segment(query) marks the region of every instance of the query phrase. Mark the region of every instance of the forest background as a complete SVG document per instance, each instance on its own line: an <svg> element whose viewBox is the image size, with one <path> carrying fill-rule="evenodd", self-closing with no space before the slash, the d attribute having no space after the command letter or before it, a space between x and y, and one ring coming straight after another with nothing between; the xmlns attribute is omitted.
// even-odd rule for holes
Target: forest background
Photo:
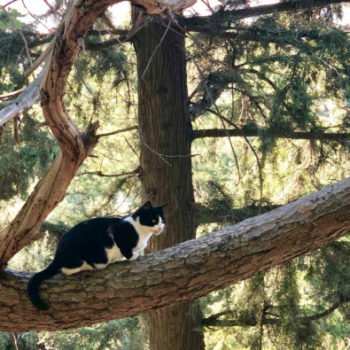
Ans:
<svg viewBox="0 0 350 350"><path fill-rule="evenodd" d="M24 248L9 261L8 268L18 271L41 270L52 259L58 238L73 224L94 216L123 216L133 211L147 197L157 202L170 202L169 217L181 206L193 214L193 222L185 221L197 237L269 211L349 177L349 156L350 58L349 29L344 21L342 5L323 4L310 8L301 4L299 9L286 12L275 9L259 16L236 14L250 6L249 2L233 1L222 4L206 4L209 15L201 22L194 10L186 10L187 16L172 26L169 17L145 16L131 24L131 13L116 7L98 18L88 31L67 83L64 101L71 117L81 131L99 121L98 142L80 167L62 200L40 228L40 238ZM256 274L251 278L211 293L186 306L174 325L195 334L196 349L347 349L350 345L350 280L349 272L350 242L345 236L319 250L305 253L283 264ZM2 228L10 224L61 149L49 128L38 103L0 126L0 223ZM0 97L3 109L30 83L38 79L40 68L28 74L28 70L47 48L67 8L67 0L54 2L42 1L43 14L29 12L30 22L24 21L21 14L4 3L0 10ZM162 79L160 67L153 67L163 46L174 43L169 38L172 32L179 33L178 25L186 29L180 35L185 38L186 88L186 126L191 134L190 153L163 153L151 139L159 137L157 121L153 118L147 126L140 105L146 105L140 81L153 73ZM0 349L158 349L163 348L158 339L169 337L160 325L156 328L157 336L149 334L148 327L155 319L143 315L82 328L53 332L0 333ZM191 170L193 204L180 192L176 205L174 199L146 181L163 183L158 177L164 165L176 173L187 162ZM159 31L140 69L142 30L158 26ZM154 167L153 180L147 180L145 155L148 150L159 162L148 160L149 168ZM171 122L165 119L160 122L166 140L174 137ZM178 322L182 316L194 320L191 326ZM157 91L158 95L166 94L169 87L165 83ZM170 240L158 249L178 243ZM213 18L209 26L204 21Z"/></svg>

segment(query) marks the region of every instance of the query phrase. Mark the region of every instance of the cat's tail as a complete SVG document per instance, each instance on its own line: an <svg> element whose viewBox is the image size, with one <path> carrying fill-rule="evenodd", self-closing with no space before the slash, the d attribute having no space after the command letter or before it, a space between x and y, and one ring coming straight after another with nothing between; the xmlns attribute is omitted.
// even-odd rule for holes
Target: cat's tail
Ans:
<svg viewBox="0 0 350 350"><path fill-rule="evenodd" d="M27 287L27 291L29 298L34 306L41 310L47 310L49 307L41 298L39 294L39 287L41 283L45 280L50 278L60 272L60 270L57 265L53 261L48 267L40 272L39 272L32 276L28 283Z"/></svg>

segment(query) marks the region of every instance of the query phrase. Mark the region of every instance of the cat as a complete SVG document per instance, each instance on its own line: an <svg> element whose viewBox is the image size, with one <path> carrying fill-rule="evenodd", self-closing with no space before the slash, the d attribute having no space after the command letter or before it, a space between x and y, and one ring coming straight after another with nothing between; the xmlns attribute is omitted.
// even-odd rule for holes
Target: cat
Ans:
<svg viewBox="0 0 350 350"><path fill-rule="evenodd" d="M49 307L41 298L39 294L39 287L42 282L61 272L67 275L74 274L81 271L88 270L102 269L108 265L123 257L129 260L135 260L139 256L139 252L145 249L148 241L153 234L158 235L164 230L165 222L163 211L164 206L155 207L148 201L133 214L123 218L99 217L84 221L77 224L66 233L62 237L58 243L56 252L53 260L47 268L35 274L28 282L27 291L29 298L34 306L41 310L47 310Z"/></svg>

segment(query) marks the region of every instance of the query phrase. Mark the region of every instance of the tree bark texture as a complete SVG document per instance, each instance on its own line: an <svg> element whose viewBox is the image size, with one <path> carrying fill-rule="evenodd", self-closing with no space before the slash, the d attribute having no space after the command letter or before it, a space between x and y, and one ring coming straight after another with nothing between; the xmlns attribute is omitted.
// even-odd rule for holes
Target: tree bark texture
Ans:
<svg viewBox="0 0 350 350"><path fill-rule="evenodd" d="M184 35L175 27L168 27L162 23L153 23L140 30L134 39L137 56L139 109L138 114L141 146L141 178L144 197L153 196L154 203L163 204L167 203L166 212L166 232L160 236L151 240L148 250L152 252L166 248L195 237L194 202L192 185L190 123L188 112L188 105ZM204 343L202 334L195 331L201 322L198 318L198 312L191 312L191 303L187 302L150 312L147 316L149 329L150 350L182 350L186 349L197 350L204 349Z"/></svg>
<svg viewBox="0 0 350 350"><path fill-rule="evenodd" d="M44 298L50 301L51 307L48 311L39 311L34 308L26 296L26 284L31 274L8 271L0 272L0 331L21 332L32 330L55 330L85 326L100 322L132 316L148 311L170 306L180 302L192 300L213 291L248 278L259 272L280 264L293 258L324 246L331 241L350 233L350 177L336 184L267 213L246 220L196 239L187 241L166 249L146 255L133 262L124 262L116 263L103 270L83 273L70 277L59 275L42 284L41 293Z"/></svg>

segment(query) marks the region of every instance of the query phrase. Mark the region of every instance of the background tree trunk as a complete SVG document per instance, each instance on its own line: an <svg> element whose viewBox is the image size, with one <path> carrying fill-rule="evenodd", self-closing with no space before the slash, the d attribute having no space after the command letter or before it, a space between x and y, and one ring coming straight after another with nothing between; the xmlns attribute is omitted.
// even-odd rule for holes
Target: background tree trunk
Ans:
<svg viewBox="0 0 350 350"><path fill-rule="evenodd" d="M144 197L152 195L154 204L168 204L166 211L166 233L152 240L149 246L151 252L166 248L195 237L194 204L191 167L191 145L190 134L191 128L188 113L188 104L184 37L179 28L167 27L167 23L151 23L139 32L134 39L137 56L138 76L139 116L139 126L140 130L142 182ZM193 330L201 323L201 318L197 308L189 302L180 304L150 312L148 316L150 343L150 350L181 350L188 349L197 350L204 349L203 335Z"/></svg>

